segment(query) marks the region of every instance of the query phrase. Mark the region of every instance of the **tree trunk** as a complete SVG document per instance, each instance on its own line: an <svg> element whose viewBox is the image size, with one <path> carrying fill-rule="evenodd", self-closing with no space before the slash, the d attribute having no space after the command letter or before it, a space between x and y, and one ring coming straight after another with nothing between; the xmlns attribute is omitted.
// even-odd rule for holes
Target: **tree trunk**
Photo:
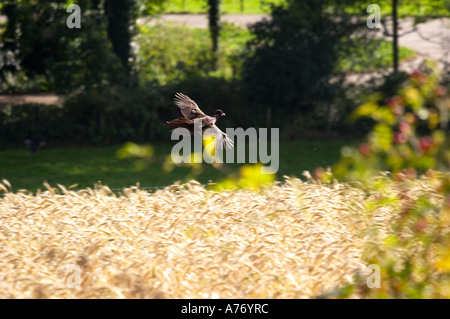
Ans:
<svg viewBox="0 0 450 319"><path fill-rule="evenodd" d="M392 9L393 35L393 63L394 73L398 73L398 65L399 61L398 52L398 19L397 12L398 4L398 0L393 0L392 5Z"/></svg>
<svg viewBox="0 0 450 319"><path fill-rule="evenodd" d="M112 44L114 53L118 56L126 72L126 76L128 79L127 83L133 82L135 81L130 81L133 75L133 53L131 49L132 29L134 22L134 0L105 0L104 4L105 8L105 15L107 19L107 34Z"/></svg>
<svg viewBox="0 0 450 319"><path fill-rule="evenodd" d="M217 53L219 45L220 23L220 0L208 0L209 9L208 10L209 22L209 26L212 43L212 50L215 68L217 63Z"/></svg>

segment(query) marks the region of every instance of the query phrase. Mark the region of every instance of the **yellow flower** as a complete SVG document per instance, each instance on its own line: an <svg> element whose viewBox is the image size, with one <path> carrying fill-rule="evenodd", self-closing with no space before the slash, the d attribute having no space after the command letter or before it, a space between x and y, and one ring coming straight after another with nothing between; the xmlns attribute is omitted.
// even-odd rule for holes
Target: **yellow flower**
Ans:
<svg viewBox="0 0 450 319"><path fill-rule="evenodd" d="M438 270L445 273L450 273L450 250L446 250L448 251L437 261L435 265L437 270Z"/></svg>

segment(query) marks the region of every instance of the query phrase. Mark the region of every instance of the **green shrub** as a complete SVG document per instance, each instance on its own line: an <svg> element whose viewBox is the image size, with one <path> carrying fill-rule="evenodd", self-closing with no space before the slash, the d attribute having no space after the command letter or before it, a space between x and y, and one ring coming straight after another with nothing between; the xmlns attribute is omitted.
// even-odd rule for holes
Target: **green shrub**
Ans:
<svg viewBox="0 0 450 319"><path fill-rule="evenodd" d="M342 159L334 168L335 176L363 180L381 171L389 170L396 173L409 168L423 172L429 168L450 169L450 158L448 128L450 99L446 88L438 83L439 75L430 68L428 73L417 71L411 74L407 82L399 88L396 95L389 97L385 96L381 93L377 93L368 98L367 103L360 106L353 112L352 119L369 118L373 120L374 126L366 142L361 144L358 149L346 148L342 150Z"/></svg>
<svg viewBox="0 0 450 319"><path fill-rule="evenodd" d="M166 121L183 116L173 102L175 92L181 92L192 97L207 114L212 114L218 108L223 108L228 116L220 121L224 127L248 125L247 121L252 115L246 112L242 115L242 109L245 105L240 98L241 94L237 81L228 81L219 77L193 77L186 80L175 82L162 86L154 82L148 83L140 87L132 88L118 85L102 89L97 88L70 94L66 97L62 106L32 105L10 105L0 109L0 143L14 144L23 143L24 137L28 134L38 135L44 140L64 143L71 142L113 144L127 141L144 142L170 137L170 131L163 125ZM35 130L29 131L32 126L36 126ZM34 125L36 116L39 123Z"/></svg>
<svg viewBox="0 0 450 319"><path fill-rule="evenodd" d="M83 92L66 100L64 107L65 117L74 131L78 132L78 139L86 142L103 143L114 143L123 142L128 140L143 141L154 138L162 133L164 126L158 115L160 108L166 108L168 104L161 95L161 93L150 86L137 88L131 88L119 86L114 86L101 91L95 91Z"/></svg>
<svg viewBox="0 0 450 319"><path fill-rule="evenodd" d="M450 292L450 153L448 127L450 104L450 95L447 89L438 82L439 76L432 63L428 63L424 71L414 71L393 96L386 96L380 93L374 95L354 111L353 118L371 118L375 125L365 141L356 148L348 147L342 148L342 158L334 167L332 172L324 173L323 169L316 169L316 176L321 182L330 183L336 177L347 180L363 190L367 197L359 211L363 219L373 220L372 226L361 231L360 235L364 245L363 259L367 264L380 266L380 287L369 287L367 274L356 273L353 284L341 287L321 297L398 298L450 298Z"/></svg>
<svg viewBox="0 0 450 319"><path fill-rule="evenodd" d="M68 15L65 9L68 4L66 0L25 0L18 2L11 1L2 8L2 13L8 15L8 21L6 29L2 36L2 47L0 47L0 57L4 54L9 56L7 66L0 68L0 81L4 81L9 73L23 71L26 78L41 85L28 87L29 89L55 91L65 93L76 90L100 87L123 83L126 71L113 51L105 31L106 26L97 1L84 0L78 3L82 9L82 28L69 29L65 23ZM17 73L16 77L17 87L11 86L0 88L9 91L23 91L21 84L22 73Z"/></svg>
<svg viewBox="0 0 450 319"><path fill-rule="evenodd" d="M346 105L344 90L345 73L339 65L343 52L350 47L365 45L370 39L354 38L355 33L366 27L360 20L350 18L345 11L347 5L338 1L318 0L307 1L289 0L287 6L274 7L270 19L255 23L250 29L255 38L248 43L249 53L243 68L243 79L250 103L256 107L255 112L263 116L272 126L282 126L296 121L311 123L310 117L318 117L319 127L330 119L332 113L346 114L341 105Z"/></svg>
<svg viewBox="0 0 450 319"><path fill-rule="evenodd" d="M136 38L139 48L137 63L141 80L146 81L156 80L163 84L176 79L182 79L193 73L205 71L210 67L208 54L209 50L208 44L203 38L206 34L202 34L204 30L198 30L182 27L167 27L158 25L153 27L139 26L139 33Z"/></svg>
<svg viewBox="0 0 450 319"><path fill-rule="evenodd" d="M27 137L32 137L38 140L65 140L72 131L67 122L63 122L64 118L64 111L62 107L51 105L27 104L13 106L8 104L0 109L0 144L22 144Z"/></svg>
<svg viewBox="0 0 450 319"><path fill-rule="evenodd" d="M339 287L321 296L328 298L411 298L415 299L434 298L450 298L450 173L430 170L425 174L419 177L409 171L398 175L394 179L389 176L376 176L369 179L370 183L365 184L362 188L368 195L357 210L363 220L372 222L370 227L362 229L358 235L363 245L362 261L367 265L373 265L380 271L371 273L362 271L355 274L353 282L343 287ZM379 286L373 285L378 282Z"/></svg>
<svg viewBox="0 0 450 319"><path fill-rule="evenodd" d="M0 92L3 94L21 93L25 93L45 91L49 91L48 82L45 76L35 76L31 78L27 76L26 72L22 71L11 72L13 71L4 71L2 75L2 81L0 81Z"/></svg>
<svg viewBox="0 0 450 319"><path fill-rule="evenodd" d="M165 26L161 25L151 26L139 26L139 33L135 38L138 47L137 66L140 76L141 82L151 81L155 80L164 85L172 81L186 80L191 77L220 77L229 78L236 76L239 62L236 57L243 51L246 42L250 37L250 33L246 30L224 23L222 27L219 49L218 69L215 70L211 52L211 43L207 29L192 28L176 26Z"/></svg>

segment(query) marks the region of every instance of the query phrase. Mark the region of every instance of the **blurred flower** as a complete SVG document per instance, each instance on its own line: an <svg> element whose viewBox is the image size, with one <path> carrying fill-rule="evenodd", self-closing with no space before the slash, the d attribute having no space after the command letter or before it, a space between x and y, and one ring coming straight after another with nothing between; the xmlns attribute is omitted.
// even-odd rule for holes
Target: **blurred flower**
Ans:
<svg viewBox="0 0 450 319"><path fill-rule="evenodd" d="M354 119L361 117L372 115L378 108L378 104L376 102L372 101L371 101L367 103L359 106L354 112L351 117Z"/></svg>
<svg viewBox="0 0 450 319"><path fill-rule="evenodd" d="M422 98L420 92L417 88L413 87L407 87L404 92L404 96L407 103L411 106L414 111L418 110L422 104Z"/></svg>
<svg viewBox="0 0 450 319"><path fill-rule="evenodd" d="M394 135L394 139L395 143L396 143L400 144L405 143L407 142L407 138L403 133L399 132L395 132Z"/></svg>
<svg viewBox="0 0 450 319"><path fill-rule="evenodd" d="M269 185L274 182L275 178L275 174L262 174L261 172L262 164L259 163L254 165L245 165L240 169L240 173L238 177L234 174L229 175L227 178L213 185L212 188L219 191L225 189L246 188L256 190L266 185Z"/></svg>
<svg viewBox="0 0 450 319"><path fill-rule="evenodd" d="M418 70L414 70L410 75L410 79L413 83L423 85L421 84L425 84L427 80L427 75L423 73Z"/></svg>
<svg viewBox="0 0 450 319"><path fill-rule="evenodd" d="M435 108L431 108L429 111L428 123L428 127L433 130L434 129L439 125L439 120L440 122L439 115L439 114Z"/></svg>
<svg viewBox="0 0 450 319"><path fill-rule="evenodd" d="M243 187L258 188L265 184L269 184L273 182L276 174L261 174L261 170L262 164L256 164L254 165L246 165L242 167L240 171L241 175L240 186Z"/></svg>
<svg viewBox="0 0 450 319"><path fill-rule="evenodd" d="M405 114L404 119L405 122L411 125L413 125L417 123L417 119L414 114L408 112L408 113Z"/></svg>
<svg viewBox="0 0 450 319"><path fill-rule="evenodd" d="M398 128L399 126L399 131L404 134L409 135L411 133L411 129L410 124L406 123L408 122L403 121L399 123Z"/></svg>
<svg viewBox="0 0 450 319"><path fill-rule="evenodd" d="M417 115L421 120L426 120L428 118L429 114L429 110L425 108L422 108L418 110Z"/></svg>
<svg viewBox="0 0 450 319"><path fill-rule="evenodd" d="M407 168L416 169L421 173L428 168L442 167L450 167L450 151L447 144L449 138L446 132L449 117L445 107L450 107L450 99L436 99L436 94L448 94L447 88L439 87L438 81L439 77L434 66L424 65L432 71L425 73L416 71L411 74L409 79L398 88L397 93L390 97L386 98L379 94L370 96L363 105L359 106L350 118L357 119L363 117L375 120L375 125L367 137L366 141L354 148L347 146L341 149L341 161L334 166L334 177L348 179L364 179L381 171L390 171L394 174L398 173ZM379 105L378 101L385 100L384 105Z"/></svg>
<svg viewBox="0 0 450 319"><path fill-rule="evenodd" d="M371 151L369 145L366 143L362 143L358 145L358 150L363 156L367 156L369 155Z"/></svg>
<svg viewBox="0 0 450 319"><path fill-rule="evenodd" d="M430 149L433 144L433 139L429 136L424 136L419 139L419 145L420 149L424 152L426 152Z"/></svg>
<svg viewBox="0 0 450 319"><path fill-rule="evenodd" d="M426 228L427 224L425 220L422 218L416 223L416 227L415 225L417 231L420 232L424 232Z"/></svg>
<svg viewBox="0 0 450 319"><path fill-rule="evenodd" d="M413 168L408 168L404 170L405 177L411 179L415 179L417 177L417 173L415 169Z"/></svg>
<svg viewBox="0 0 450 319"><path fill-rule="evenodd" d="M403 114L405 109L404 108L403 104L403 100L400 96L396 95L397 96L392 97L387 100L387 104L391 110L394 115L398 116Z"/></svg>
<svg viewBox="0 0 450 319"><path fill-rule="evenodd" d="M437 270L442 271L440 272L450 273L450 250L448 250L437 262L435 266L436 266Z"/></svg>
<svg viewBox="0 0 450 319"><path fill-rule="evenodd" d="M142 158L149 158L153 156L154 150L152 146L148 145L141 146L136 144L132 142L128 142L124 144L124 146L117 151L117 157L122 159L125 158L135 157Z"/></svg>
<svg viewBox="0 0 450 319"><path fill-rule="evenodd" d="M441 85L439 85L436 89L436 95L437 97L441 97L447 94L447 88Z"/></svg>
<svg viewBox="0 0 450 319"><path fill-rule="evenodd" d="M322 167L318 167L314 170L314 174L315 178L321 180L324 173L324 169Z"/></svg>

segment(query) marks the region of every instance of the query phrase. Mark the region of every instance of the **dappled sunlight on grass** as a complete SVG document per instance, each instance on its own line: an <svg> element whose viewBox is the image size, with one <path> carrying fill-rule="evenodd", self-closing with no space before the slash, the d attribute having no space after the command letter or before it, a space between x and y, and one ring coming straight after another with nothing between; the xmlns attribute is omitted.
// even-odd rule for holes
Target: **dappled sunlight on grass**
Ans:
<svg viewBox="0 0 450 319"><path fill-rule="evenodd" d="M274 4L282 4L287 2L284 0L267 0L263 1L259 0L245 0L241 1L237 0L221 0L221 12L225 14L258 14L269 13L270 11L269 3ZM170 13L183 13L187 12L192 13L206 13L207 9L206 1L200 0L189 0L185 1L175 0L170 0L165 3L165 12ZM243 6L241 8L241 2Z"/></svg>

